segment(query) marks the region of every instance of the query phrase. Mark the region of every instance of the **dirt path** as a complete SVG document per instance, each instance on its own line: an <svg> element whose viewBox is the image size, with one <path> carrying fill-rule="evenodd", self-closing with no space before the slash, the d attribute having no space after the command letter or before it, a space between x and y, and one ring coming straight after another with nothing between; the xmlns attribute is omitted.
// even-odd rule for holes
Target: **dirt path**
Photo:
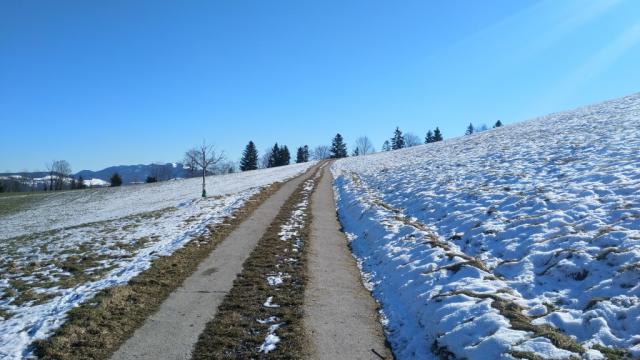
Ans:
<svg viewBox="0 0 640 360"><path fill-rule="evenodd" d="M225 239L198 267L197 271L183 282L181 287L169 296L157 312L148 319L113 355L111 359L189 359L193 347L208 321L213 318L226 293L231 289L233 282L242 269L242 265L274 219L285 202L299 185L316 171L314 166L306 174L289 181L278 191L255 210L253 214Z"/></svg>
<svg viewBox="0 0 640 360"><path fill-rule="evenodd" d="M325 169L317 188L312 197L311 209L313 218L311 229L310 249L308 261L309 280L305 296L305 325L308 336L314 347L314 359L393 359L385 344L385 340L381 324L378 320L375 301L362 284L358 268L348 248L345 236L339 231L340 225L336 217L336 210L330 170Z"/></svg>

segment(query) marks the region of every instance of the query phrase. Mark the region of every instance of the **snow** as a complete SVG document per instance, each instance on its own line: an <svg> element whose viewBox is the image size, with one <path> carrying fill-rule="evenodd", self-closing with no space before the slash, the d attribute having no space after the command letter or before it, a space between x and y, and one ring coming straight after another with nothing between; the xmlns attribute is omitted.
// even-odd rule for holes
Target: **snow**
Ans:
<svg viewBox="0 0 640 360"><path fill-rule="evenodd" d="M91 187L103 187L110 186L110 183L101 179L95 178L91 178L93 179L83 180L83 184L86 186Z"/></svg>
<svg viewBox="0 0 640 360"><path fill-rule="evenodd" d="M276 349L276 345L280 342L280 338L275 334L279 327L283 325L283 323L271 325L268 331L268 334L259 349L259 352L268 353Z"/></svg>
<svg viewBox="0 0 640 360"><path fill-rule="evenodd" d="M93 222L111 220L146 211L154 211L174 206L188 199L197 199L202 193L202 178L191 178L141 185L54 193L43 201L24 211L0 218L0 240L17 236L73 226ZM311 162L242 173L212 176L207 177L207 193L210 197L234 194L252 188L261 187L296 176L314 164Z"/></svg>
<svg viewBox="0 0 640 360"><path fill-rule="evenodd" d="M0 262L0 311L0 359L21 358L30 354L30 345L34 340L46 338L65 321L68 311L89 300L100 290L126 283L137 274L147 269L153 259L170 254L193 239L209 231L208 226L220 223L265 186L277 181L282 181L302 173L313 164L309 163L272 169L208 178L208 198L200 198L201 179L191 179L114 189L96 189L55 193L43 202L17 214L0 218L0 253L4 254ZM41 303L29 301L23 303L15 301L18 295L13 282L23 283L36 292L52 296ZM96 259L88 268L80 268L79 273L90 278L65 286L63 281L76 278L63 264L69 262L74 263L79 259ZM10 316L3 319L3 311Z"/></svg>
<svg viewBox="0 0 640 360"><path fill-rule="evenodd" d="M271 286L276 286L280 285L284 282L284 278L290 277L288 275L281 272L278 273L278 274L267 276L267 283Z"/></svg>
<svg viewBox="0 0 640 360"><path fill-rule="evenodd" d="M279 308L280 306L281 305L274 304L273 301L273 296L271 296L267 298L267 299L263 304L264 307L269 308Z"/></svg>
<svg viewBox="0 0 640 360"><path fill-rule="evenodd" d="M446 141L396 151L339 160L332 167L339 216L361 270L384 314L386 335L398 359L437 358L432 349L449 352L460 358L500 358L512 351L528 351L545 358L566 358L570 356L598 359L603 355L593 348L595 344L628 350L637 358L640 354L640 173L640 94ZM533 325L551 325L572 337L587 350L582 354L554 346L550 339L512 328L510 318L495 307L496 299L520 307Z"/></svg>

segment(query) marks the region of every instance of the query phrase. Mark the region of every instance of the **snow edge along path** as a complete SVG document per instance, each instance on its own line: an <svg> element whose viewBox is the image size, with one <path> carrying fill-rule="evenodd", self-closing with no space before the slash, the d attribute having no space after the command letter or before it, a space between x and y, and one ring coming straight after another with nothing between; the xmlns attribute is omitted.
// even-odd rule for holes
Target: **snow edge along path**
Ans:
<svg viewBox="0 0 640 360"><path fill-rule="evenodd" d="M215 315L225 296L231 288L236 277L242 270L242 265L276 216L278 211L299 185L313 174L317 166L313 166L302 175L288 181L274 194L266 200L226 238L220 243L208 257L199 264L197 270L175 291L164 301L157 312L148 318L145 322L113 355L111 359L156 359L160 358L183 359L190 358L193 348L206 325Z"/></svg>
<svg viewBox="0 0 640 360"><path fill-rule="evenodd" d="M309 280L305 293L304 318L305 328L314 348L313 358L322 359L359 359L392 358L386 345L382 326L379 322L375 301L362 283L357 265L350 252L346 238L340 230L341 226L336 216L336 207L332 183L331 171L325 169L312 196L311 205L312 220L307 263Z"/></svg>

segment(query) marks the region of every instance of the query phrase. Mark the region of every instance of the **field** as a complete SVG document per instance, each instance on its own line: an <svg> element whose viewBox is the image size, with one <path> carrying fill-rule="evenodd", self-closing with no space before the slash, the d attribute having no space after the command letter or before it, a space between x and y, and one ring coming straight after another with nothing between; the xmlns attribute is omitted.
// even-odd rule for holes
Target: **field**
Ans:
<svg viewBox="0 0 640 360"><path fill-rule="evenodd" d="M3 274L0 284L0 356L22 356L30 352L30 345L34 340L46 338L65 321L65 313L90 299L100 290L125 283L134 276L148 268L152 259L170 254L198 236L208 231L208 226L220 223L265 186L290 178L304 171L312 164L308 163L273 169L207 178L209 198L200 199L201 179L190 179L118 188L92 189L46 194L0 196L0 252L4 255L0 261L0 270Z"/></svg>
<svg viewBox="0 0 640 360"><path fill-rule="evenodd" d="M402 150L340 160L333 167L339 216L375 298L380 303L388 340L397 358L511 358L544 359L640 356L640 103L640 94L625 98L459 138Z"/></svg>

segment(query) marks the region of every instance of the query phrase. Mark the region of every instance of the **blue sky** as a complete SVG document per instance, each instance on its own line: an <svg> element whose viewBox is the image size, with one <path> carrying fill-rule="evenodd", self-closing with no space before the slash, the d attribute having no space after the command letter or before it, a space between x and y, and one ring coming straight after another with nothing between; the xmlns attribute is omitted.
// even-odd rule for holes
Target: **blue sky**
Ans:
<svg viewBox="0 0 640 360"><path fill-rule="evenodd" d="M67 159L75 171L116 165L180 160L185 150L205 139L226 152L230 160L237 160L245 144L252 138L262 151L277 141L290 146L328 144L337 131L350 143L360 135L368 135L379 148L396 126L423 137L426 130L439 126L447 138L461 135L469 122L492 124L498 119L510 123L640 91L640 1L527 0L373 1L59 1L0 1L0 171L38 170L52 159Z"/></svg>

